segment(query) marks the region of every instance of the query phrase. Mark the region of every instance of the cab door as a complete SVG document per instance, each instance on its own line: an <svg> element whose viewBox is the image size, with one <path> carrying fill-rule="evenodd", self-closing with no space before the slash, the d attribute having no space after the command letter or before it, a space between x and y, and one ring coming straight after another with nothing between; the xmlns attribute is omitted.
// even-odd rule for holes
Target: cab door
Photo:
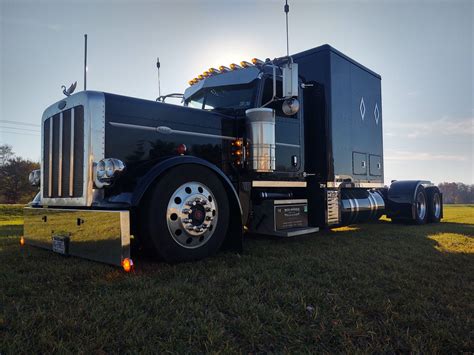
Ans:
<svg viewBox="0 0 474 355"><path fill-rule="evenodd" d="M302 116L301 111L292 116L288 116L283 113L282 108L283 100L278 100L264 106L275 110L276 118L275 132L276 144L276 172L299 172L302 166L301 162L303 158L302 153L302 123L301 125ZM263 105L272 98L273 90L273 82L271 78L266 78L263 87L261 104ZM277 97L282 97L282 82L277 79Z"/></svg>

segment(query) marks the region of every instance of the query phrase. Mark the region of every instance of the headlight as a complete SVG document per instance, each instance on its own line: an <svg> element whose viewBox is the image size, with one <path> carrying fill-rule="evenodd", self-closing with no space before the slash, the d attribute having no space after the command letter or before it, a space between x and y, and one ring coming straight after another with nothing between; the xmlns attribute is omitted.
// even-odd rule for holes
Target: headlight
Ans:
<svg viewBox="0 0 474 355"><path fill-rule="evenodd" d="M29 175L29 183L33 186L39 186L40 184L40 180L41 170L39 169L35 170L33 170Z"/></svg>
<svg viewBox="0 0 474 355"><path fill-rule="evenodd" d="M125 168L125 164L121 160L113 158L107 158L99 161L95 166L95 175L94 182L97 188L102 188L106 186L110 186L117 177Z"/></svg>

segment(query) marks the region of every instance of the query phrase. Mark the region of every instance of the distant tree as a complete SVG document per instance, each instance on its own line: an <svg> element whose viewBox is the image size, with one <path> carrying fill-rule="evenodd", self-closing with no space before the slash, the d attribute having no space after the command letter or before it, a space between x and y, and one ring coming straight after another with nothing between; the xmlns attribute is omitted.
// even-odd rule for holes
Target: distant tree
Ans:
<svg viewBox="0 0 474 355"><path fill-rule="evenodd" d="M449 204L474 204L474 185L468 185L461 183L457 183L453 182L449 183L445 182L438 185L439 188L443 195L443 202Z"/></svg>
<svg viewBox="0 0 474 355"><path fill-rule="evenodd" d="M2 166L6 164L9 160L13 158L15 154L14 153L12 149L12 146L7 144L3 144L5 145L0 145L0 166Z"/></svg>
<svg viewBox="0 0 474 355"><path fill-rule="evenodd" d="M38 188L30 185L28 178L29 173L33 170L39 169L39 164L28 160L25 160L20 157L16 157L8 160L4 164L0 166L0 202L5 203L26 203L30 201L38 191Z"/></svg>

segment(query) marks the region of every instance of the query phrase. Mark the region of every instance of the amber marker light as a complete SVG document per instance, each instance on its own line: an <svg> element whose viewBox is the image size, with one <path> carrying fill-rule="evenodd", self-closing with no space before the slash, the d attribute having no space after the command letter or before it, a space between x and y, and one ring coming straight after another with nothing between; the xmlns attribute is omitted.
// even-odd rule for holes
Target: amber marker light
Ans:
<svg viewBox="0 0 474 355"><path fill-rule="evenodd" d="M210 75L208 71L204 71L202 75L205 77L211 76Z"/></svg>
<svg viewBox="0 0 474 355"><path fill-rule="evenodd" d="M227 72L231 70L227 67L222 65L220 66L219 67L220 72Z"/></svg>
<svg viewBox="0 0 474 355"><path fill-rule="evenodd" d="M263 65L264 63L263 61L257 58L254 58L251 60L254 65Z"/></svg>
<svg viewBox="0 0 474 355"><path fill-rule="evenodd" d="M215 68L209 68L208 71L210 74L219 74L219 70Z"/></svg>
<svg viewBox="0 0 474 355"><path fill-rule="evenodd" d="M240 64L243 68L247 68L248 67L253 66L253 64L249 62L245 61L241 61Z"/></svg>
<svg viewBox="0 0 474 355"><path fill-rule="evenodd" d="M191 86L195 84L195 82L193 78L192 80L188 81L188 84Z"/></svg>
<svg viewBox="0 0 474 355"><path fill-rule="evenodd" d="M230 64L230 69L233 70L242 69L240 68L242 67L237 64L234 63Z"/></svg>
<svg viewBox="0 0 474 355"><path fill-rule="evenodd" d="M25 240L23 236L21 237L20 238L20 246L24 246L25 244Z"/></svg>
<svg viewBox="0 0 474 355"><path fill-rule="evenodd" d="M125 272L130 272L133 268L134 265L132 259L128 258L126 258L122 260L122 266Z"/></svg>
<svg viewBox="0 0 474 355"><path fill-rule="evenodd" d="M198 74L198 79L201 80L203 80L205 77L204 76L200 74L199 76Z"/></svg>

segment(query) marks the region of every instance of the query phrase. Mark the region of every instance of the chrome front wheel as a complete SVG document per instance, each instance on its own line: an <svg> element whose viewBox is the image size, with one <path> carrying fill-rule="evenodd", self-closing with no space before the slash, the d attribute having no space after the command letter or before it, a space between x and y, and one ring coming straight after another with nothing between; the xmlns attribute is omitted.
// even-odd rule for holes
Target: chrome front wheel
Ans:
<svg viewBox="0 0 474 355"><path fill-rule="evenodd" d="M166 218L168 229L175 242L185 248L197 248L207 243L212 236L218 219L218 208L216 199L209 187L200 182L192 181L179 186L171 196L168 204Z"/></svg>

